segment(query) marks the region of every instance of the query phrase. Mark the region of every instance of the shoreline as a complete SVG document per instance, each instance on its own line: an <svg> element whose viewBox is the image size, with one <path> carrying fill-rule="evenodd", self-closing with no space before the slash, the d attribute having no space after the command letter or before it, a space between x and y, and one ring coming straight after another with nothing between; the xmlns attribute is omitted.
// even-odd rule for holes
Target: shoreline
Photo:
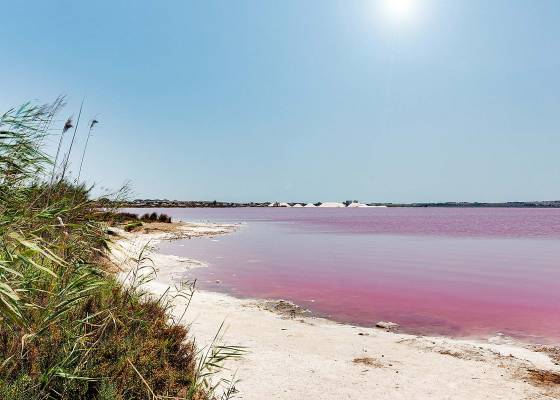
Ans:
<svg viewBox="0 0 560 400"><path fill-rule="evenodd" d="M410 398L457 399L539 399L560 398L560 357L553 359L546 353L532 346L510 341L504 337L491 341L413 335L338 323L327 319L299 314L269 312L276 306L270 300L242 299L225 294L197 289L186 312L185 321L199 347L208 346L223 321L225 329L222 333L228 344L244 346L250 351L241 359L228 361L227 366L240 380L236 386L242 399L291 399L310 398L333 399L361 399L365 395L378 399ZM167 232L157 230L131 233L119 232L121 236L113 250L113 257L122 265L148 245L148 255L159 269L157 279L142 287L155 295L165 293L185 270L205 266L200 261L157 253L157 243L163 240L228 234L239 228L235 224L179 223L169 227ZM178 316L184 314L186 304L179 300L174 302L172 314Z"/></svg>
<svg viewBox="0 0 560 400"><path fill-rule="evenodd" d="M367 205L373 208L377 207L398 208L536 208L549 209L560 208L560 200L548 200L539 201L534 201L485 202L459 202L455 201L443 202L407 203L377 202L366 202ZM126 208L259 208L268 207L272 204L277 204L282 203L277 201L255 202L239 202L217 201L194 200L188 201L151 199L136 199L123 205L119 203L119 207ZM291 207L296 204L302 205L307 204L318 204L323 202L313 203L288 201L284 203ZM275 206L275 208L283 208L286 206Z"/></svg>

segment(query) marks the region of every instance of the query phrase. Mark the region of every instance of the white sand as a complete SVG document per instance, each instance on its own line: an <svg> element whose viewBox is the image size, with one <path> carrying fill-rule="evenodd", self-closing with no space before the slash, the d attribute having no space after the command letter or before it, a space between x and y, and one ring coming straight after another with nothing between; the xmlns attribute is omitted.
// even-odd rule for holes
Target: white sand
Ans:
<svg viewBox="0 0 560 400"><path fill-rule="evenodd" d="M199 346L207 346L224 320L226 329L224 339L228 344L246 346L249 351L242 359L227 362L229 373L236 373L238 398L256 400L279 399L289 400L310 399L338 400L343 399L469 399L543 399L560 398L557 386L539 386L527 379L527 369L535 369L560 372L560 368L544 353L536 352L519 344L510 343L506 338L495 338L490 341L456 340L447 338L421 337L387 332L373 328L362 328L309 317L290 319L262 309L262 301L237 299L223 294L200 291L195 294L184 321L190 324L190 331ZM157 279L146 287L155 294L163 293L171 282L187 268L205 263L158 254L153 248L150 255L161 271ZM126 234L116 247L115 257L124 263L127 254L132 255L146 243L165 239L168 234ZM195 235L207 234L212 235L226 233L236 228L232 226L204 224L181 228L186 232L192 229ZM172 313L176 316L181 315L186 304L178 300Z"/></svg>

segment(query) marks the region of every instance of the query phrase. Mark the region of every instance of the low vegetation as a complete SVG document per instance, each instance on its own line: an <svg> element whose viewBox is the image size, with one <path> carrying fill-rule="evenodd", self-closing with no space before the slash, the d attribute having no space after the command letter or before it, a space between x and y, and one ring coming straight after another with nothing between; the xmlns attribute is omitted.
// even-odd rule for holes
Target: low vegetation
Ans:
<svg viewBox="0 0 560 400"><path fill-rule="evenodd" d="M126 223L127 227L147 221L172 222L165 214L139 218L131 214L117 214L100 208L101 204L91 198L91 189L69 177L69 150L64 155L61 136L55 162L42 149L48 132L52 131L55 114L64 106L61 98L48 106L23 105L0 116L0 399L24 400L39 399L210 399L214 396L207 378L224 359L240 354L237 348L215 346L203 353L198 353L184 326L171 321L166 301L144 295L134 286L123 286L106 270L108 246L107 224ZM72 120L68 119L61 131L63 135L72 128ZM88 139L94 124L93 120L89 125ZM75 130L69 148L74 144ZM137 260L140 268L145 260Z"/></svg>
<svg viewBox="0 0 560 400"><path fill-rule="evenodd" d="M147 213L141 216L140 219L142 221L150 222L154 222L171 223L172 222L171 217L170 217L166 214L160 213L162 214L158 214L155 212L151 212L153 213Z"/></svg>

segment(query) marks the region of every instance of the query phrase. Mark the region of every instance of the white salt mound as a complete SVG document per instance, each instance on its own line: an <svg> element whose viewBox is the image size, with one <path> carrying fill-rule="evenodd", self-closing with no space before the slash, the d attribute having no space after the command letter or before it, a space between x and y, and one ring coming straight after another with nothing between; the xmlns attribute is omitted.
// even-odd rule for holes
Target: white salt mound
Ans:
<svg viewBox="0 0 560 400"><path fill-rule="evenodd" d="M363 203L352 203L347 206L350 208L365 208L369 207L369 206Z"/></svg>
<svg viewBox="0 0 560 400"><path fill-rule="evenodd" d="M327 203L323 203L318 207L329 208L343 208L346 206L342 203L332 202L325 202Z"/></svg>

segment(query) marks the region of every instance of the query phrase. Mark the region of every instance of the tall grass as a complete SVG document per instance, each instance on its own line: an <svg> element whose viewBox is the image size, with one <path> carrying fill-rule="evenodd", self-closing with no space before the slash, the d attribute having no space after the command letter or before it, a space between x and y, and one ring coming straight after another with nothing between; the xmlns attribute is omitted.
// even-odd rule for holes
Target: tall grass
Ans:
<svg viewBox="0 0 560 400"><path fill-rule="evenodd" d="M91 198L90 191L84 184L72 184L66 177L71 148L63 158L61 179L53 179L57 166L44 152L42 145L61 102L56 102L45 107L27 103L0 116L0 399L29 400L38 399L152 399L175 398L200 400L213 398L213 388L205 378L226 358L239 355L239 349L213 345L204 353L197 351L184 326L170 322L168 303L144 295L134 286L123 287L106 269L108 243L106 233L109 213L100 211L99 204ZM58 132L66 133L72 126L70 118ZM75 142L75 129L70 146ZM57 154L61 151L60 139Z"/></svg>

